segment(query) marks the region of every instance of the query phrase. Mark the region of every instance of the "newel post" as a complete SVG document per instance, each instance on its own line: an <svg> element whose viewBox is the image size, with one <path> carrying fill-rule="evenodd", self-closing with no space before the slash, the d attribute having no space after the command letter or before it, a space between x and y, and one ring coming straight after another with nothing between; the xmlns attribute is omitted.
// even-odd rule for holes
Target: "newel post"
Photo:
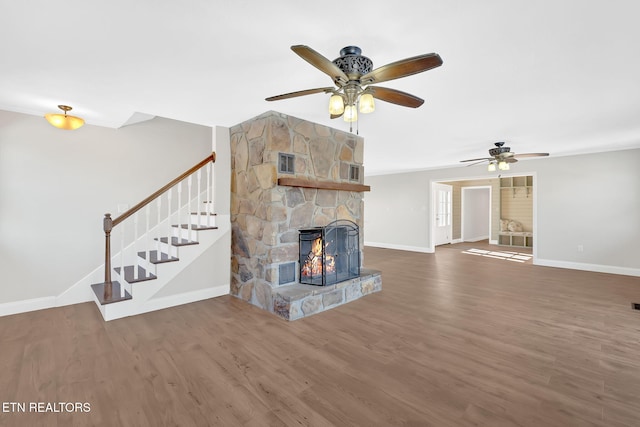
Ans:
<svg viewBox="0 0 640 427"><path fill-rule="evenodd" d="M103 222L103 226L105 234L105 269L104 292L104 299L106 300L111 298L112 294L111 267L110 235L113 225L113 221L110 213L106 213Z"/></svg>

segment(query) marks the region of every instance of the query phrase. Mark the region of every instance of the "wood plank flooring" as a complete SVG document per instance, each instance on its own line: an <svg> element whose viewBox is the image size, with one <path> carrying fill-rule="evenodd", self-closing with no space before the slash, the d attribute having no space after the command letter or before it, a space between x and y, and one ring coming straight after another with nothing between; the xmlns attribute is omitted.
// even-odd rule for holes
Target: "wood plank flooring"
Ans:
<svg viewBox="0 0 640 427"><path fill-rule="evenodd" d="M88 402L89 413L32 413L0 412L0 426L514 426L640 426L640 312L631 309L631 302L640 302L640 278L549 268L463 254L462 249L487 247L481 243L440 246L434 255L366 247L365 266L383 271L383 291L309 318L288 322L229 296L104 323L92 302L0 318L0 402Z"/></svg>

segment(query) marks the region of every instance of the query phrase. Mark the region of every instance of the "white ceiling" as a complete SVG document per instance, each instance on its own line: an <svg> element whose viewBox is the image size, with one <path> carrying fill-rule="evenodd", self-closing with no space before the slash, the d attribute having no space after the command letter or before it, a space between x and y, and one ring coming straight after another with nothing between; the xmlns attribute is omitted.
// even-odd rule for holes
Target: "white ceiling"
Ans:
<svg viewBox="0 0 640 427"><path fill-rule="evenodd" d="M486 0L406 0L334 3L291 0L251 1L246 0L220 1L113 0L108 2L31 0L23 2L0 0L0 109L39 115L56 110L57 104L68 104L90 124L119 128L135 114L160 116L205 125L233 126L270 109L348 131L348 123L327 117L328 95L320 94L272 102L264 101L265 97L304 89L331 86L331 79L289 50L291 45L306 44L333 61L343 46L357 45L376 67L419 54L437 52L445 64L427 72L379 84L413 94L427 101L416 110L378 101L374 114L360 116L359 133L365 140L365 168L368 174L460 165L459 160L485 156L493 142L505 140L515 152L550 152L551 156L640 147L640 3L636 0Z"/></svg>

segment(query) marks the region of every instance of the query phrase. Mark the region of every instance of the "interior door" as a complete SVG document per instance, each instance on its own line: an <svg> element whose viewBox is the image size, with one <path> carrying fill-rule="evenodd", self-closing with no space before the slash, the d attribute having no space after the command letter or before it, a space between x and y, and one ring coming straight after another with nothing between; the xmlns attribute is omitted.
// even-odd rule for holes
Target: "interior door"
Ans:
<svg viewBox="0 0 640 427"><path fill-rule="evenodd" d="M434 245L436 246L444 244L452 243L452 186L439 183L434 183L433 191L434 221Z"/></svg>

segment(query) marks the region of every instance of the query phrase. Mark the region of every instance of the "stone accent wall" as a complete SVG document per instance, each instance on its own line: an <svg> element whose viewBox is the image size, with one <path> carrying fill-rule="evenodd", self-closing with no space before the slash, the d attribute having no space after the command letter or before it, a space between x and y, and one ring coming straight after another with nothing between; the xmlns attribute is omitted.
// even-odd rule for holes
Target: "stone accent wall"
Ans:
<svg viewBox="0 0 640 427"><path fill-rule="evenodd" d="M274 312L275 289L279 287L279 265L289 262L296 262L296 283L298 279L298 229L311 226L323 226L337 219L349 219L360 226L360 248L363 248L363 193L356 192L277 186L279 153L295 154L295 175L282 173L281 177L294 177L329 182L362 183L364 174L363 166L363 139L359 136L271 111L231 128L232 179L231 186L232 262L231 294L262 308ZM349 181L349 165L357 165L361 168L359 182Z"/></svg>

